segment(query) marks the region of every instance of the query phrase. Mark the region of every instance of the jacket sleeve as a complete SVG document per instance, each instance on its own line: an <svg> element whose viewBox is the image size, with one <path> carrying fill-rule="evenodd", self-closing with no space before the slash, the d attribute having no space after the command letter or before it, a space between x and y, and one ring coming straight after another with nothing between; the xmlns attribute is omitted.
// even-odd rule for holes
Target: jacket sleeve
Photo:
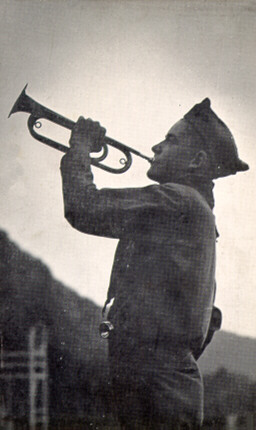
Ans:
<svg viewBox="0 0 256 430"><path fill-rule="evenodd" d="M134 229L146 223L148 218L154 216L165 213L170 217L176 217L180 213L182 204L182 198L175 184L157 185L153 185L141 188L105 189L97 189L93 181L93 176L91 171L89 158L80 154L71 148L67 154L62 158L61 167L65 216L68 221L73 227L82 232L95 235L113 238L119 238L126 234L128 229Z"/></svg>

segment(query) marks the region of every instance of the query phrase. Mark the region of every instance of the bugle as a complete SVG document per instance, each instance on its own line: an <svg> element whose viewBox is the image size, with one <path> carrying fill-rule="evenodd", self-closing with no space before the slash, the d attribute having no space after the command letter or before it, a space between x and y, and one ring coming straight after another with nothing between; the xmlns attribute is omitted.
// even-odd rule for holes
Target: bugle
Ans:
<svg viewBox="0 0 256 430"><path fill-rule="evenodd" d="M36 132L35 128L38 129L42 126L40 119L45 119L57 124L70 130L72 130L75 124L75 122L45 107L34 100L26 94L27 85L26 85L9 113L9 117L14 113L22 111L25 112L30 113L28 120L28 127L31 135L39 141L64 153L68 151L69 147L55 141ZM150 162L152 159L142 154L138 151L115 140L109 137L105 136L104 141L102 146L103 152L99 157L91 158L91 164L104 170L113 173L118 174L126 172L130 167L132 163L132 154L136 155ZM117 149L123 153L125 158L121 158L119 161L123 166L120 168L114 168L101 163L108 155L108 146L111 146Z"/></svg>

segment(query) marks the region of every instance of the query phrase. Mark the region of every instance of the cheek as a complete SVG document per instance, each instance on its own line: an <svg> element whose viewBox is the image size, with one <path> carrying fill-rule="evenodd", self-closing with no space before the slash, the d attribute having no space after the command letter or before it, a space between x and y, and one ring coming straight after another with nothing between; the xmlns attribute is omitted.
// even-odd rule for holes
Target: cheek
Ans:
<svg viewBox="0 0 256 430"><path fill-rule="evenodd" d="M165 158L165 166L168 167L168 170L172 170L179 166L180 164L180 156L178 148L172 148L166 153Z"/></svg>
<svg viewBox="0 0 256 430"><path fill-rule="evenodd" d="M188 162L188 155L182 150L183 149L178 147L169 154L169 159L172 166L181 167L187 166Z"/></svg>

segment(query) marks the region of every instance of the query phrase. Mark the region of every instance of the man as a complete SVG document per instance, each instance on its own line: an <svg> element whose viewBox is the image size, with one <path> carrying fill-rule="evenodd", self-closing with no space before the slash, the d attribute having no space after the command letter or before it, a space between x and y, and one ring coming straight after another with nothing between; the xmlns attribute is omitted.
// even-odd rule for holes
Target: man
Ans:
<svg viewBox="0 0 256 430"><path fill-rule="evenodd" d="M116 252L108 295L107 304L114 299L108 317L112 328L109 338L109 362L118 417L123 428L136 429L163 428L174 429L197 428L203 421L203 394L201 377L195 358L199 356L206 339L212 312L215 292L215 250L216 234L215 221L212 210L214 204L211 180L249 169L248 165L239 159L233 138L229 130L211 109L209 98L195 106L178 122L171 128L163 141L153 147L154 157L147 176L158 183L144 188L110 189L96 189L90 167L90 152L100 150L106 131L97 123L80 118L73 130L70 143L72 147L62 160L63 191L66 217L73 227L85 233L120 239Z"/></svg>

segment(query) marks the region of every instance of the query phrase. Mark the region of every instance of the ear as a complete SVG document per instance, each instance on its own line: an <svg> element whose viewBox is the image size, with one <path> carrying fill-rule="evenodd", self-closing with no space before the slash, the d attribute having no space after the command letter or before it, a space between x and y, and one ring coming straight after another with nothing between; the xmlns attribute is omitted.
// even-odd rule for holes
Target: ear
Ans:
<svg viewBox="0 0 256 430"><path fill-rule="evenodd" d="M198 169L199 168L206 167L208 159L207 153L203 150L200 150L190 162L189 167L192 170Z"/></svg>

